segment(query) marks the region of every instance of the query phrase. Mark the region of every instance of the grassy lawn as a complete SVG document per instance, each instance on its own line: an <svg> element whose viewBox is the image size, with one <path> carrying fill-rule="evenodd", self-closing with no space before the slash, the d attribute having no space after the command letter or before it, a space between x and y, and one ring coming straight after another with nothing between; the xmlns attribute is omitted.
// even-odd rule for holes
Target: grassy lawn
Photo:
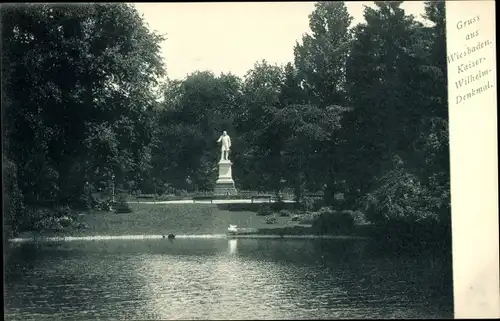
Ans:
<svg viewBox="0 0 500 321"><path fill-rule="evenodd" d="M225 234L230 223L239 227L264 229L291 227L299 225L297 222L291 221L291 217L282 217L275 215L277 222L273 224L266 224L266 216L257 216L256 212L246 211L231 211L220 209L217 205L207 204L129 204L133 212L124 214L109 212L82 213L78 218L87 224L88 229L66 233L74 236L95 235L128 235L151 234L155 235L180 234Z"/></svg>

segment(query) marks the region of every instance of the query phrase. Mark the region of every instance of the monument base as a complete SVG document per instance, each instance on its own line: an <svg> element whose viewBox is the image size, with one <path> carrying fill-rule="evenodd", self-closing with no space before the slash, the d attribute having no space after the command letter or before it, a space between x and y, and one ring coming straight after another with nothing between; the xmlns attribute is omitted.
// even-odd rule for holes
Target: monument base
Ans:
<svg viewBox="0 0 500 321"><path fill-rule="evenodd" d="M214 195L221 196L226 196L237 195L237 191L235 187L234 182L233 183L221 182L217 182L214 189Z"/></svg>
<svg viewBox="0 0 500 321"><path fill-rule="evenodd" d="M231 163L229 160L221 160L219 163L219 176L214 189L214 194L220 196L224 195L228 196L233 195L237 195L237 190L236 190L234 182L232 178Z"/></svg>

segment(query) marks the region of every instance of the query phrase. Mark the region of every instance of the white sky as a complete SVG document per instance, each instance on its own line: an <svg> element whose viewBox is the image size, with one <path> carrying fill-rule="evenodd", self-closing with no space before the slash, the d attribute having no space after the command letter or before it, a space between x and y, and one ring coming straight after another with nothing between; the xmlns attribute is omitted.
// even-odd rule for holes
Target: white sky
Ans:
<svg viewBox="0 0 500 321"><path fill-rule="evenodd" d="M210 70L217 75L230 72L241 77L258 61L265 59L271 63L283 64L293 61L293 49L296 41L300 40L303 34L310 32L308 16L314 8L314 2L213 2L211 3L135 3L136 8L141 13L151 29L166 35L167 39L162 43L162 52L169 79L182 79L194 71ZM363 5L373 6L373 2L345 2L349 12L354 19L353 25L363 21ZM407 14L412 14L418 18L424 13L424 1L409 1L402 4Z"/></svg>

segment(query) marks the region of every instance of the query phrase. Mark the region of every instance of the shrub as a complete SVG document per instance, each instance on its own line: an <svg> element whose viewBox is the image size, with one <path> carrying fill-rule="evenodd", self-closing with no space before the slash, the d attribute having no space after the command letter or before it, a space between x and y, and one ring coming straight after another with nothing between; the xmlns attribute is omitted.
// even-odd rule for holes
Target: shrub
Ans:
<svg viewBox="0 0 500 321"><path fill-rule="evenodd" d="M425 220L438 222L440 218L437 213L449 207L449 192L448 187L439 188L428 183L423 183L416 174L407 169L406 166L399 156L393 157L393 169L387 172L384 176L377 180L377 184L376 188L362 198L361 203L363 211L366 215L369 221L376 223L383 223L391 221L414 223Z"/></svg>
<svg viewBox="0 0 500 321"><path fill-rule="evenodd" d="M269 224L273 224L277 222L277 219L273 216L266 218L266 223Z"/></svg>
<svg viewBox="0 0 500 321"><path fill-rule="evenodd" d="M89 228L88 224L84 222L79 222L78 224L77 222L76 228L81 229L85 229Z"/></svg>
<svg viewBox="0 0 500 321"><path fill-rule="evenodd" d="M214 193L211 191L198 191L192 194L193 197L200 196L214 196Z"/></svg>
<svg viewBox="0 0 500 321"><path fill-rule="evenodd" d="M359 225L362 224L366 224L367 222L366 218L363 212L359 211L347 210L344 210L340 211L341 215L345 215L346 216L348 215L352 217L355 224ZM337 213L339 212L334 210L330 207L323 207L317 212L321 215L322 214L328 214L326 215L333 214Z"/></svg>
<svg viewBox="0 0 500 321"><path fill-rule="evenodd" d="M301 201L300 202L300 206L302 210L307 211L314 211L314 199L309 197L303 197Z"/></svg>
<svg viewBox="0 0 500 321"><path fill-rule="evenodd" d="M348 232L352 230L355 222L352 214L350 213L353 211L340 211L342 212L331 210L333 209L324 208L313 222L312 227L315 231L321 234L325 233L340 232Z"/></svg>
<svg viewBox="0 0 500 321"><path fill-rule="evenodd" d="M319 215L324 214L331 214L335 211L330 207L321 207L318 211L318 213Z"/></svg>
<svg viewBox="0 0 500 321"><path fill-rule="evenodd" d="M59 231L63 230L63 226L58 219L52 216L50 216L42 219L38 221L34 224L34 229L38 231L45 230L55 231Z"/></svg>
<svg viewBox="0 0 500 321"><path fill-rule="evenodd" d="M334 196L334 201L341 202L345 201L345 197L344 193L335 193Z"/></svg>
<svg viewBox="0 0 500 321"><path fill-rule="evenodd" d="M52 212L46 208L26 207L25 214L22 219L19 231L27 231L40 228L40 222L46 219L51 216Z"/></svg>
<svg viewBox="0 0 500 321"><path fill-rule="evenodd" d="M177 189L179 190L175 190L174 195L177 196L189 196L190 194L187 190L181 189Z"/></svg>
<svg viewBox="0 0 500 321"><path fill-rule="evenodd" d="M281 217L287 217L291 216L291 213L289 211L285 210L281 210L279 214Z"/></svg>
<svg viewBox="0 0 500 321"><path fill-rule="evenodd" d="M360 211L350 211L356 225L360 225L367 224L368 222L364 213Z"/></svg>
<svg viewBox="0 0 500 321"><path fill-rule="evenodd" d="M300 224L313 224L314 221L319 217L320 213L318 212L306 212L303 216L300 221Z"/></svg>
<svg viewBox="0 0 500 321"><path fill-rule="evenodd" d="M303 197L301 202L300 203L301 210L313 212L311 211L317 211L324 205L324 201L322 198L306 197L308 196L304 197Z"/></svg>
<svg viewBox="0 0 500 321"><path fill-rule="evenodd" d="M73 219L71 217L65 216L61 216L63 217L59 217L57 220L59 223L63 228L72 226L73 224Z"/></svg>
<svg viewBox="0 0 500 321"><path fill-rule="evenodd" d="M259 216L266 216L272 214L271 207L270 208L269 204L261 204L259 207L257 214Z"/></svg>
<svg viewBox="0 0 500 321"><path fill-rule="evenodd" d="M107 211L105 212L111 211L112 205L112 201L110 200L102 200L104 201L97 202L96 207L98 210Z"/></svg>
<svg viewBox="0 0 500 321"><path fill-rule="evenodd" d="M235 199L239 199L242 197L238 195L213 195L213 193L208 193L205 195L202 196L211 196L215 199L226 200Z"/></svg>
<svg viewBox="0 0 500 321"><path fill-rule="evenodd" d="M71 214L71 210L69 206L65 205L64 205L56 208L55 212L55 216L58 217L69 217Z"/></svg>

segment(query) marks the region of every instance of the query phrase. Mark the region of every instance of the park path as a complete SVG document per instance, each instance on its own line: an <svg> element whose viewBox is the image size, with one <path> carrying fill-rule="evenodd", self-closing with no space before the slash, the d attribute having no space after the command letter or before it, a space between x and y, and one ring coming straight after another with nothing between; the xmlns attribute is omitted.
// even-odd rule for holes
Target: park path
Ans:
<svg viewBox="0 0 500 321"><path fill-rule="evenodd" d="M197 201L189 200L183 200L161 201L130 201L126 203L133 204L159 204L157 205L164 204L235 204L258 203L275 203L275 201L261 200L254 200L253 203L251 199L233 199L225 200L215 200L211 201L201 200L202 201L196 200ZM284 200L283 203L292 203L295 201L289 200Z"/></svg>

